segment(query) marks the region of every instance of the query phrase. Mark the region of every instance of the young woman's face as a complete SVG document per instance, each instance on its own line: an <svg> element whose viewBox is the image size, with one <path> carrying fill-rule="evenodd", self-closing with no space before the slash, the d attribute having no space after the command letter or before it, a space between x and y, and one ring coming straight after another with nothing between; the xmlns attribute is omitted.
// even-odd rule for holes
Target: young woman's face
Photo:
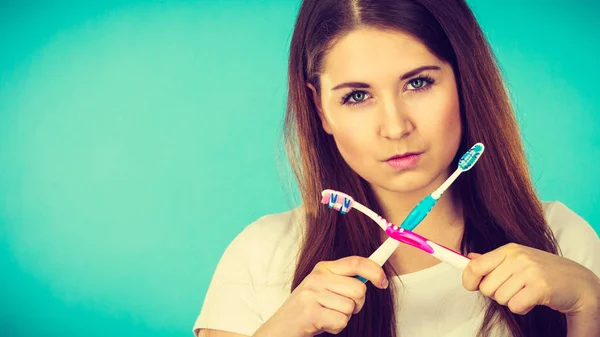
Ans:
<svg viewBox="0 0 600 337"><path fill-rule="evenodd" d="M449 166L457 151L461 137L461 127L458 92L452 67L435 56L420 41L405 33L370 29L360 29L351 32L338 40L325 57L320 80L321 89L320 97L314 96L324 130L333 137L341 154L350 167L374 187L399 192L409 192L421 189L446 178L449 171ZM314 88L309 86L315 95Z"/></svg>

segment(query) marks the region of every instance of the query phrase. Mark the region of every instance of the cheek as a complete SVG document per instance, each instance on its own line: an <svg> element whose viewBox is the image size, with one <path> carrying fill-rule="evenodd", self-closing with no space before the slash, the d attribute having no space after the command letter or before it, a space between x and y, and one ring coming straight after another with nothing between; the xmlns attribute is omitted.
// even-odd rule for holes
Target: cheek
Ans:
<svg viewBox="0 0 600 337"><path fill-rule="evenodd" d="M330 110L328 117L329 124L336 144L340 153L347 163L355 170L360 171L357 166L362 166L365 158L371 156L376 145L376 134L373 130L374 127L372 118L366 118L367 111L355 111L349 116L346 111L342 118L339 112Z"/></svg>
<svg viewBox="0 0 600 337"><path fill-rule="evenodd" d="M455 141L459 141L461 137L462 133L460 115L460 108L457 97L452 97L447 100L441 112L441 125L440 127L444 129L444 133L448 137Z"/></svg>
<svg viewBox="0 0 600 337"><path fill-rule="evenodd" d="M458 147L462 133L460 115L460 108L457 94L454 89L441 92L435 98L428 100L428 107L421 110L429 112L421 116L418 127L422 134L426 134L431 141L438 143L443 143L452 151L454 147Z"/></svg>
<svg viewBox="0 0 600 337"><path fill-rule="evenodd" d="M372 144L372 140L367 131L369 129L359 122L355 123L351 120L348 120L343 123L339 123L333 127L333 136L340 151L347 161L353 161L351 157L364 155Z"/></svg>
<svg viewBox="0 0 600 337"><path fill-rule="evenodd" d="M450 165L457 152L460 145L460 141L462 136L462 126L460 116L460 108L458 98L456 94L448 96L441 108L438 128L439 132L439 143L441 146L438 152L444 166Z"/></svg>

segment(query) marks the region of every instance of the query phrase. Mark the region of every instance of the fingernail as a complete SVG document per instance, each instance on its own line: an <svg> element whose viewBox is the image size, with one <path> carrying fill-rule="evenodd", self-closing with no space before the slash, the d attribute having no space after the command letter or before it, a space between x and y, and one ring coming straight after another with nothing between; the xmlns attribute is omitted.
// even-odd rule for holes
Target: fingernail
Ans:
<svg viewBox="0 0 600 337"><path fill-rule="evenodd" d="M389 282L387 278L384 278L383 282L382 283L382 287L385 289L387 289L389 285Z"/></svg>

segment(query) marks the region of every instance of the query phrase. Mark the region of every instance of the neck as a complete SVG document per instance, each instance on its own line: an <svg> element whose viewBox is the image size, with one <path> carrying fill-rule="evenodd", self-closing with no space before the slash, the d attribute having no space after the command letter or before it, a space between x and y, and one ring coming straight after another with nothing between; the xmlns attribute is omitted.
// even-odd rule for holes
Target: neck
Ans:
<svg viewBox="0 0 600 337"><path fill-rule="evenodd" d="M462 213L462 207L459 199L450 187L437 202L425 219L413 231L437 243L458 251L460 250L460 244L464 229L464 221ZM375 195L382 211L381 215L394 224L400 225L417 203L430 194L445 181L448 175L443 175L422 189L408 193L402 193L373 187ZM439 260L428 254L408 245L401 244L389 260L398 274L403 274L417 271L438 264ZM388 238L382 231L382 239Z"/></svg>

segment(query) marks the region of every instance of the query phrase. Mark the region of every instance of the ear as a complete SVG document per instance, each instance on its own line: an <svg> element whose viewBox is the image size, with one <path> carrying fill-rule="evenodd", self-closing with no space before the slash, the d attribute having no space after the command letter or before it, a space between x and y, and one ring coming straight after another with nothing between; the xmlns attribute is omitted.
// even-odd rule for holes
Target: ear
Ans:
<svg viewBox="0 0 600 337"><path fill-rule="evenodd" d="M322 107L321 101L316 89L311 83L306 83L307 87L311 90L312 94L312 98L322 124L322 126L325 132L331 135L332 133L331 128L323 112Z"/></svg>

